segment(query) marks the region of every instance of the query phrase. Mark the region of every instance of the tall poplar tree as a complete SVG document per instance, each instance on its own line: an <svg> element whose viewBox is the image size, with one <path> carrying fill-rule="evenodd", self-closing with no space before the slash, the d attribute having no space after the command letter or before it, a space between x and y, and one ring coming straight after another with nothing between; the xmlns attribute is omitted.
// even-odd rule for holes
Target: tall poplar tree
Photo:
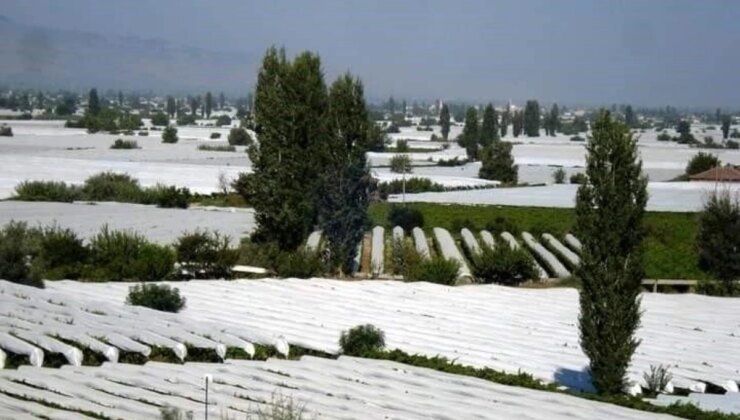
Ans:
<svg viewBox="0 0 740 420"><path fill-rule="evenodd" d="M450 129L450 113L447 104L443 104L441 108L439 116L441 129L441 133L444 141L448 140Z"/></svg>
<svg viewBox="0 0 740 420"><path fill-rule="evenodd" d="M480 129L480 145L483 147L489 146L495 141L499 139L498 130L498 124L496 112L492 104L490 103L484 108L482 123Z"/></svg>
<svg viewBox="0 0 740 420"><path fill-rule="evenodd" d="M175 100L172 96L168 96L166 102L166 111L170 118L174 117L178 108Z"/></svg>
<svg viewBox="0 0 740 420"><path fill-rule="evenodd" d="M465 148L468 159L472 161L477 158L480 133L479 127L477 110L473 107L469 107L466 114L465 123L459 142L461 146Z"/></svg>
<svg viewBox="0 0 740 420"><path fill-rule="evenodd" d="M205 100L204 111L206 118L210 118L211 113L213 108L213 100L211 92L210 91L206 93Z"/></svg>
<svg viewBox="0 0 740 420"><path fill-rule="evenodd" d="M319 192L319 221L328 241L331 265L334 269L339 268L346 274L352 272L358 244L362 241L367 220L368 199L371 179L367 166L365 154L371 143L370 136L372 123L369 118L364 97L364 88L362 82L348 73L339 77L332 85L329 91L329 127L331 132L328 136L328 158L321 177L322 188Z"/></svg>
<svg viewBox="0 0 740 420"><path fill-rule="evenodd" d="M291 62L286 59L284 50L272 47L266 52L258 77L255 93L254 119L258 140L249 150L249 156L253 166L253 173L248 176L245 194L248 201L254 205L257 228L252 237L256 242L274 242L283 250L293 250L303 243L309 232L315 227L317 219L317 206L316 199L319 195L321 172L328 162L326 150L328 128L328 97L319 56L306 52L300 54Z"/></svg>
<svg viewBox="0 0 740 420"><path fill-rule="evenodd" d="M512 117L512 133L514 137L518 137L522 132L524 124L524 115L523 111L519 110L520 111L514 111Z"/></svg>
<svg viewBox="0 0 740 420"><path fill-rule="evenodd" d="M539 137L540 119L540 108L538 102L535 100L528 100L526 103L523 118L524 118L523 125L524 133L529 137Z"/></svg>
<svg viewBox="0 0 740 420"><path fill-rule="evenodd" d="M91 116L97 116L101 110L98 94L96 88L92 88L89 92L88 99L88 106L87 113Z"/></svg>
<svg viewBox="0 0 740 420"><path fill-rule="evenodd" d="M511 116L511 111L509 106L508 105L502 114L500 126L501 137L505 137L507 134L508 130L508 126L511 122L512 117Z"/></svg>
<svg viewBox="0 0 740 420"><path fill-rule="evenodd" d="M615 394L621 392L626 384L626 372L632 356L639 344L634 332L640 325L640 293L643 276L643 240L645 233L643 218L648 197L646 189L647 181L642 174L636 141L625 124L612 119L609 112L603 111L594 124L592 134L587 143L586 183L579 187L576 198L576 230L583 243L581 264L574 271L581 284L579 322L581 347L590 360L589 368L592 383L600 394Z"/></svg>

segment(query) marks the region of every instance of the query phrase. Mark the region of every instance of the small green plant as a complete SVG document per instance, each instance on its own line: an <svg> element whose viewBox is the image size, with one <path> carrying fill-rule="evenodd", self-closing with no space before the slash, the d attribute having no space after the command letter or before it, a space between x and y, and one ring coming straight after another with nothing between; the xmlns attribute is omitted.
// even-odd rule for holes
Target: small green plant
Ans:
<svg viewBox="0 0 740 420"><path fill-rule="evenodd" d="M581 172L571 175L570 179L570 183L573 184L577 184L582 185L586 183L587 183L587 177L585 173L579 173Z"/></svg>
<svg viewBox="0 0 740 420"><path fill-rule="evenodd" d="M401 275L406 279L410 278L412 271L422 260L420 255L412 244L403 240L394 240L391 257L392 257L392 263L391 272L397 275Z"/></svg>
<svg viewBox="0 0 740 420"><path fill-rule="evenodd" d="M460 265L456 260L449 260L442 257L434 257L430 259L424 259L411 269L408 280L417 281L423 281L437 284L448 285L453 285L456 283Z"/></svg>
<svg viewBox="0 0 740 420"><path fill-rule="evenodd" d="M390 161L390 168L391 172L396 173L412 173L413 169L409 155L405 154L399 154L393 156Z"/></svg>
<svg viewBox="0 0 740 420"><path fill-rule="evenodd" d="M113 144L110 148L113 149L139 149L139 147L137 142L133 140L125 140L119 138L119 139L115 140Z"/></svg>
<svg viewBox="0 0 740 420"><path fill-rule="evenodd" d="M385 346L385 335L383 331L371 324L357 326L342 332L339 341L339 345L343 354L354 356L362 356L364 353L382 350Z"/></svg>
<svg viewBox="0 0 740 420"><path fill-rule="evenodd" d="M221 133L217 132L212 132L210 135L210 139L217 139L221 138Z"/></svg>
<svg viewBox="0 0 740 420"><path fill-rule="evenodd" d="M246 146L252 145L253 141L251 137L245 128L232 128L229 133L228 138L228 143L233 146L239 145Z"/></svg>
<svg viewBox="0 0 740 420"><path fill-rule="evenodd" d="M688 175L694 175L708 170L717 167L721 165L721 162L718 157L710 153L700 152L693 156L687 165L685 173Z"/></svg>
<svg viewBox="0 0 740 420"><path fill-rule="evenodd" d="M409 152L409 148L408 141L406 140L397 140L396 145L396 151L399 153L407 153Z"/></svg>
<svg viewBox="0 0 740 420"><path fill-rule="evenodd" d="M285 397L278 393L273 393L271 400L264 408L259 408L257 411L257 420L303 420L306 410L305 405L299 405L290 397Z"/></svg>
<svg viewBox="0 0 740 420"><path fill-rule="evenodd" d="M52 226L38 230L37 255L32 262L34 270L42 273L43 278L52 280L63 279L79 279L82 275L84 266L87 261L89 252L82 240L71 229Z"/></svg>
<svg viewBox="0 0 740 420"><path fill-rule="evenodd" d="M418 209L402 206L392 206L388 214L388 222L391 227L398 226L402 227L406 232L410 232L415 227L423 228L424 224L424 218L422 213Z"/></svg>
<svg viewBox="0 0 740 420"><path fill-rule="evenodd" d="M570 137L570 141L575 142L585 142L586 140L584 137L577 135Z"/></svg>
<svg viewBox="0 0 740 420"><path fill-rule="evenodd" d="M32 270L31 263L36 253L37 232L28 228L27 224L23 222L16 222L12 221L0 230L0 278L11 282L43 288L44 284L39 275L40 273L36 270Z"/></svg>
<svg viewBox="0 0 740 420"><path fill-rule="evenodd" d="M564 169L563 168L559 168L554 171L552 176L553 178L554 183L559 184L563 184L565 181L566 173Z"/></svg>
<svg viewBox="0 0 740 420"><path fill-rule="evenodd" d="M23 181L15 187L15 195L13 199L24 201L43 201L66 202L72 202L82 198L82 192L80 188L76 186L67 184L63 182L51 181Z"/></svg>
<svg viewBox="0 0 740 420"><path fill-rule="evenodd" d="M93 201L109 201L136 202L142 197L142 190L137 180L126 174L122 174L111 172L105 172L89 177L85 182L82 189L85 199Z"/></svg>
<svg viewBox="0 0 740 420"><path fill-rule="evenodd" d="M498 216L493 220L487 222L485 226L486 230L490 231L494 235L499 235L504 232L508 232L514 235L518 235L521 230L517 223L502 216Z"/></svg>
<svg viewBox="0 0 740 420"><path fill-rule="evenodd" d="M198 150L205 151L228 152L235 152L236 150L235 146L231 145L215 145L205 144L201 144L198 146Z"/></svg>
<svg viewBox="0 0 740 420"><path fill-rule="evenodd" d="M12 137L13 136L13 132L11 127L9 125L3 124L1 125L0 126L0 136Z"/></svg>
<svg viewBox="0 0 740 420"><path fill-rule="evenodd" d="M666 366L662 365L656 366L650 365L650 372L643 373L643 378L646 384L648 393L654 395L664 391L666 387L672 379L672 376L669 371L669 366Z"/></svg>
<svg viewBox="0 0 740 420"><path fill-rule="evenodd" d="M185 306L186 302L186 298L181 296L178 289L165 284L139 284L129 288L129 292L126 301L127 305L138 306L142 306L161 311L178 313Z"/></svg>
<svg viewBox="0 0 740 420"><path fill-rule="evenodd" d="M515 250L506 245L500 245L493 249L487 246L482 247L480 252L471 258L471 269L474 276L480 283L493 283L507 285L517 285L525 281L537 278L537 273L534 260L529 253L522 249Z"/></svg>
<svg viewBox="0 0 740 420"><path fill-rule="evenodd" d="M232 268L239 259L239 251L229 246L230 240L228 236L224 236L217 232L210 232L202 230L197 230L194 232L185 234L179 237L175 244L177 259L183 269L189 273L188 277L201 278L232 278Z"/></svg>
<svg viewBox="0 0 740 420"><path fill-rule="evenodd" d="M149 243L145 238L138 234L126 231L111 231L106 224L90 241L90 265L83 276L88 279L102 281L124 281L128 280L147 281L163 280L171 273L175 260L174 252L169 248Z"/></svg>
<svg viewBox="0 0 740 420"><path fill-rule="evenodd" d="M156 186L143 190L140 202L143 204L153 204L163 208L187 208L192 195L187 187L179 188L173 186L166 186L158 183Z"/></svg>
<svg viewBox="0 0 740 420"><path fill-rule="evenodd" d="M671 140L671 136L666 132L661 132L661 133L657 135L657 140L660 141L669 141Z"/></svg>
<svg viewBox="0 0 740 420"><path fill-rule="evenodd" d="M178 142L179 138L177 134L178 130L172 126L167 126L162 133L162 143L166 143L173 144ZM179 126L179 121L178 124Z"/></svg>

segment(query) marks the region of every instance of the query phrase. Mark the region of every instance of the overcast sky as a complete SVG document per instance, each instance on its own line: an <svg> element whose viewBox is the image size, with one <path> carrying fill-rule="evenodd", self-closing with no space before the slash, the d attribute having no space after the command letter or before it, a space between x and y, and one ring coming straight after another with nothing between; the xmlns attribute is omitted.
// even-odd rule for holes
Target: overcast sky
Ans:
<svg viewBox="0 0 740 420"><path fill-rule="evenodd" d="M111 35L133 35L213 50L245 52L260 55L271 45L285 46L290 54L306 49L320 53L328 77L349 69L364 80L369 94L378 98L384 96L505 101L535 98L548 102L599 104L622 103L686 106L740 106L740 0L510 0L377 1L239 0L0 0L0 12L20 23L61 29L82 30ZM244 83L251 85L256 78L256 68L244 68Z"/></svg>

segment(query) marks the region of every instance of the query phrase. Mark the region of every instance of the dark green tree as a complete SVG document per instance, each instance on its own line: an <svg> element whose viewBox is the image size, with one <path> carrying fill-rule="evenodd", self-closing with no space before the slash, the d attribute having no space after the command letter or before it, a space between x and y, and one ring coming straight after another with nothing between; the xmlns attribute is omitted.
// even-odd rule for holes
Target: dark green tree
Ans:
<svg viewBox="0 0 740 420"><path fill-rule="evenodd" d="M200 98L196 96L192 97L189 97L189 103L192 117L193 116L194 117L197 115L197 111L200 106Z"/></svg>
<svg viewBox="0 0 740 420"><path fill-rule="evenodd" d="M518 111L514 111L512 117L512 133L515 138L522 134L522 132L524 125L524 112L520 110Z"/></svg>
<svg viewBox="0 0 740 420"><path fill-rule="evenodd" d="M210 91L206 93L205 100L204 111L206 118L210 118L213 106L213 100L211 92Z"/></svg>
<svg viewBox="0 0 740 420"><path fill-rule="evenodd" d="M726 116L721 117L721 130L723 134L723 139L727 140L729 137L730 128L731 124L731 117L728 115L724 115Z"/></svg>
<svg viewBox="0 0 740 420"><path fill-rule="evenodd" d="M504 141L498 141L480 151L482 164L479 173L479 177L483 179L496 180L508 184L516 184L518 179L518 167L514 162L512 154L512 144Z"/></svg>
<svg viewBox="0 0 740 420"><path fill-rule="evenodd" d="M327 151L329 127L328 120L328 97L319 56L306 52L298 55L292 62L286 59L284 50L270 48L266 53L259 73L255 94L254 120L258 141L249 148L249 156L253 166L253 173L248 176L244 193L246 200L254 205L257 228L251 239L257 242L274 242L281 250L294 250L303 243L309 232L315 227L317 219L316 199L319 195L321 173L329 160Z"/></svg>
<svg viewBox="0 0 740 420"><path fill-rule="evenodd" d="M89 91L88 100L88 105L87 114L94 117L99 114L101 108L97 91L98 90L94 88Z"/></svg>
<svg viewBox="0 0 740 420"><path fill-rule="evenodd" d="M466 149L466 153L469 160L476 160L478 151L478 146L480 134L477 110L473 107L469 107L466 114L465 123L463 130L458 141L460 145Z"/></svg>
<svg viewBox="0 0 740 420"><path fill-rule="evenodd" d="M327 239L332 268L340 268L345 273L352 273L358 244L362 241L367 220L368 201L371 179L367 166L365 153L370 145L370 127L375 124L370 121L364 97L364 87L360 80L348 73L339 77L332 85L329 91L329 117L331 133L328 137L329 141L329 158L321 176L322 189L319 198L319 220Z"/></svg>
<svg viewBox="0 0 740 420"><path fill-rule="evenodd" d="M737 293L738 286L734 283L740 276L740 217L740 205L736 197L732 197L728 191L711 193L700 216L697 238L697 247L699 254L699 263L701 268L710 272L721 284L721 294L731 296Z"/></svg>
<svg viewBox="0 0 740 420"><path fill-rule="evenodd" d="M177 134L177 128L176 128L172 126L169 126L165 127L162 133L162 143L168 143L172 144L178 142L179 138Z"/></svg>
<svg viewBox="0 0 740 420"><path fill-rule="evenodd" d="M118 96L118 103L119 107L123 107L124 103L124 99L123 94L119 89Z"/></svg>
<svg viewBox="0 0 740 420"><path fill-rule="evenodd" d="M688 163L685 171L687 176L694 175L708 170L717 167L721 165L720 159L716 156L710 153L699 152L692 157Z"/></svg>
<svg viewBox="0 0 740 420"><path fill-rule="evenodd" d="M546 134L550 136L555 136L557 131L560 127L559 109L557 104L553 104L548 115L546 117L545 130L546 128Z"/></svg>
<svg viewBox="0 0 740 420"><path fill-rule="evenodd" d="M505 137L507 135L508 129L509 124L511 124L511 111L509 106L508 105L502 114L500 126L501 137Z"/></svg>
<svg viewBox="0 0 740 420"><path fill-rule="evenodd" d="M575 269L575 275L582 285L580 293L580 313L579 318L581 347L590 360L591 381L599 394L616 394L622 392L626 382L625 375L632 356L639 344L634 333L639 326L641 313L639 297L643 275L643 239L645 235L643 220L647 198L647 180L642 174L642 164L639 158L637 142L625 124L612 119L609 112L603 111L594 124L592 134L588 141L586 171L588 181L579 187L576 199L576 230L583 243L581 265Z"/></svg>
<svg viewBox="0 0 740 420"><path fill-rule="evenodd" d="M538 102L535 100L528 100L525 106L523 118L523 129L525 134L529 137L539 137L540 119L540 108Z"/></svg>
<svg viewBox="0 0 740 420"><path fill-rule="evenodd" d="M396 105L395 100L392 95L388 100L387 107L391 115L393 115L394 114L396 110Z"/></svg>
<svg viewBox="0 0 740 420"><path fill-rule="evenodd" d="M492 104L489 103L484 110L482 123L480 129L480 144L482 147L486 147L499 139L498 126L498 118L495 110Z"/></svg>
<svg viewBox="0 0 740 420"><path fill-rule="evenodd" d="M37 109L44 109L46 101L43 92L39 91L37 94L36 99L36 104L35 104Z"/></svg>
<svg viewBox="0 0 740 420"><path fill-rule="evenodd" d="M450 113L447 104L443 104L441 108L439 116L441 129L441 133L444 141L447 141L448 139L450 128Z"/></svg>
<svg viewBox="0 0 740 420"><path fill-rule="evenodd" d="M223 110L224 109L226 104L226 100L225 96L223 92L222 91L219 95L219 101L218 106L219 104L219 110Z"/></svg>
<svg viewBox="0 0 740 420"><path fill-rule="evenodd" d="M166 112L170 118L174 117L178 109L175 99L171 96L168 96L166 102Z"/></svg>

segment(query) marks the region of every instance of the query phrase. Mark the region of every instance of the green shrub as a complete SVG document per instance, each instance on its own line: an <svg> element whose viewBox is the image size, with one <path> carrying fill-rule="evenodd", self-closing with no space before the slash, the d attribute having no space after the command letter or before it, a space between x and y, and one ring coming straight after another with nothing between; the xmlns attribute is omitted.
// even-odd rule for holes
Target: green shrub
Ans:
<svg viewBox="0 0 740 420"><path fill-rule="evenodd" d="M240 145L247 146L251 145L253 141L246 129L242 128L232 128L228 136L228 140L229 144L233 146L236 145Z"/></svg>
<svg viewBox="0 0 740 420"><path fill-rule="evenodd" d="M149 132L147 131L140 131L136 134L138 134L138 136L149 136Z"/></svg>
<svg viewBox="0 0 740 420"><path fill-rule="evenodd" d="M111 231L106 224L90 241L90 264L84 275L87 279L103 281L125 281L129 280L146 281L153 281L165 278L171 273L175 260L175 254L170 248L149 243L145 238L138 234L127 231Z"/></svg>
<svg viewBox="0 0 740 420"><path fill-rule="evenodd" d="M37 270L32 270L31 263L37 252L36 247L38 233L32 229L29 229L26 223L12 221L0 230L0 278L11 282L43 288L44 284L40 278L40 274Z"/></svg>
<svg viewBox="0 0 740 420"><path fill-rule="evenodd" d="M397 154L392 157L390 161L390 168L391 172L396 173L412 173L413 169L409 155L405 154Z"/></svg>
<svg viewBox="0 0 740 420"><path fill-rule="evenodd" d="M727 149L731 149L735 150L740 149L740 143L736 141L732 140L727 140L729 141L726 141L725 145Z"/></svg>
<svg viewBox="0 0 740 420"><path fill-rule="evenodd" d="M226 115L221 115L217 117L215 125L218 126L228 126L232 124L232 120L230 116Z"/></svg>
<svg viewBox="0 0 740 420"><path fill-rule="evenodd" d="M0 125L0 136L4 136L11 137L13 136L12 128L8 125L2 124L4 125Z"/></svg>
<svg viewBox="0 0 740 420"><path fill-rule="evenodd" d="M217 132L212 132L210 135L210 139L217 139L221 138L221 133Z"/></svg>
<svg viewBox="0 0 740 420"><path fill-rule="evenodd" d="M195 116L191 115L184 114L179 116L178 115L176 122L178 126L182 126L191 125L195 124L196 122Z"/></svg>
<svg viewBox="0 0 740 420"><path fill-rule="evenodd" d="M469 230L473 231L477 230L477 226L473 221L468 218L454 218L450 223L450 230L455 233L459 233L463 228L471 229Z"/></svg>
<svg viewBox="0 0 740 420"><path fill-rule="evenodd" d="M669 141L671 140L671 136L666 132L662 132L657 136L657 140L660 141Z"/></svg>
<svg viewBox="0 0 740 420"><path fill-rule="evenodd" d="M422 213L418 209L402 206L392 206L388 214L388 222L391 227L399 226L403 228L406 232L410 232L415 227L423 228L424 224L424 218Z"/></svg>
<svg viewBox="0 0 740 420"><path fill-rule="evenodd" d="M406 140L397 140L396 145L396 152L401 153L407 153L409 152L409 148L408 141Z"/></svg>
<svg viewBox="0 0 740 420"><path fill-rule="evenodd" d="M168 126L169 124L169 118L166 113L160 112L158 112L152 116L151 120L151 124L157 126Z"/></svg>
<svg viewBox="0 0 740 420"><path fill-rule="evenodd" d="M585 142L586 139L584 137L577 135L570 137L570 141L577 142Z"/></svg>
<svg viewBox="0 0 740 420"><path fill-rule="evenodd" d="M177 133L178 132L177 128L170 126L168 126L163 130L162 135L162 143L166 143L171 144L177 143L179 139Z"/></svg>
<svg viewBox="0 0 740 420"><path fill-rule="evenodd" d="M721 165L721 162L717 156L711 154L711 153L700 152L693 156L687 165L685 172L688 175L694 175L708 170L717 167Z"/></svg>
<svg viewBox="0 0 740 420"><path fill-rule="evenodd" d="M504 232L508 232L515 236L519 234L521 230L517 223L506 218L501 216L498 216L493 220L486 223L485 229L489 231L494 235L498 236L500 234Z"/></svg>
<svg viewBox="0 0 740 420"><path fill-rule="evenodd" d="M710 195L700 216L699 223L699 228L696 238L696 245L699 256L699 266L713 275L713 277L721 282L723 291L718 294L731 296L740 291L735 281L740 277L740 230L740 202L737 197L731 196L728 190ZM704 291L713 291L709 287Z"/></svg>
<svg viewBox="0 0 740 420"><path fill-rule="evenodd" d="M553 173L553 179L554 183L559 184L563 184L565 181L566 173L564 169L562 168L557 168Z"/></svg>
<svg viewBox="0 0 740 420"><path fill-rule="evenodd" d="M411 178L406 179L405 185L405 193L436 192L446 191L443 185L434 182L428 178L411 177ZM378 184L378 190L382 198L386 198L391 194L401 194L404 190L404 180L396 179L389 182L382 182Z"/></svg>
<svg viewBox="0 0 740 420"><path fill-rule="evenodd" d="M138 202L142 196L142 190L138 183L138 181L127 174L119 174L111 172L105 172L89 177L85 182L82 189L85 199L93 201L109 201L132 202Z"/></svg>
<svg viewBox="0 0 740 420"><path fill-rule="evenodd" d="M466 164L468 160L464 159L460 159L459 160L457 156L456 157L449 159L441 159L437 160L437 165L440 166L445 167L462 166Z"/></svg>
<svg viewBox="0 0 740 420"><path fill-rule="evenodd" d="M187 208L192 195L187 187L179 188L172 186L167 186L160 184L144 190L140 202L143 204L153 204L163 208Z"/></svg>
<svg viewBox="0 0 740 420"><path fill-rule="evenodd" d="M142 306L161 311L172 312L176 313L186 306L186 298L181 296L179 290L164 284L141 284L129 287L129 293L126 300L127 304L135 306Z"/></svg>
<svg viewBox="0 0 740 420"><path fill-rule="evenodd" d="M308 278L320 276L324 271L324 265L318 252L307 250L302 248L292 252L285 252L280 254L277 259L276 264L273 268L277 275L284 278Z"/></svg>
<svg viewBox="0 0 740 420"><path fill-rule="evenodd" d="M218 232L212 232L198 230L194 232L185 234L179 237L175 244L177 259L183 269L187 270L193 278L232 278L232 269L239 259L239 251L229 247L230 240L228 236L223 236Z"/></svg>
<svg viewBox="0 0 740 420"><path fill-rule="evenodd" d="M123 140L119 138L119 139L115 140L113 144L110 148L113 149L139 149L138 143L136 141L132 140Z"/></svg>
<svg viewBox="0 0 740 420"><path fill-rule="evenodd" d="M394 274L403 276L405 280L410 279L412 271L422 260L421 256L412 244L403 240L395 240L392 247L391 256L392 263L391 272Z"/></svg>
<svg viewBox="0 0 740 420"><path fill-rule="evenodd" d="M34 269L41 273L43 278L51 280L67 279L76 280L82 276L84 266L87 261L89 252L83 241L70 229L57 226L51 226L39 230L39 236L37 248L37 255L33 262Z"/></svg>
<svg viewBox="0 0 740 420"><path fill-rule="evenodd" d="M369 352L382 350L385 346L385 336L383 331L376 327L370 324L357 326L342 332L339 341L339 345L343 354L354 356L362 356L364 353Z"/></svg>
<svg viewBox="0 0 740 420"><path fill-rule="evenodd" d="M425 259L412 268L409 276L409 280L416 281L422 281L439 284L448 285L454 285L457 280L458 273L460 266L458 262L453 260L448 260L441 257L436 257L429 259Z"/></svg>
<svg viewBox="0 0 740 420"><path fill-rule="evenodd" d="M537 278L537 272L535 267L535 263L530 254L523 249L512 250L508 245L501 245L492 249L487 246L483 246L480 253L474 255L471 259L471 270L474 277L481 283L494 283L506 285L517 285L525 281Z"/></svg>
<svg viewBox="0 0 740 420"><path fill-rule="evenodd" d="M577 184L582 185L586 183L588 179L586 174L584 173L576 173L570 176L570 183L573 184Z"/></svg>
<svg viewBox="0 0 740 420"><path fill-rule="evenodd" d="M201 144L198 146L198 150L205 151L228 152L235 152L236 150L235 146L231 145L215 145L205 144Z"/></svg>
<svg viewBox="0 0 740 420"><path fill-rule="evenodd" d="M23 181L15 187L15 195L13 199L25 201L43 201L66 202L71 202L82 198L81 189L76 186L67 184L63 182L51 181Z"/></svg>

